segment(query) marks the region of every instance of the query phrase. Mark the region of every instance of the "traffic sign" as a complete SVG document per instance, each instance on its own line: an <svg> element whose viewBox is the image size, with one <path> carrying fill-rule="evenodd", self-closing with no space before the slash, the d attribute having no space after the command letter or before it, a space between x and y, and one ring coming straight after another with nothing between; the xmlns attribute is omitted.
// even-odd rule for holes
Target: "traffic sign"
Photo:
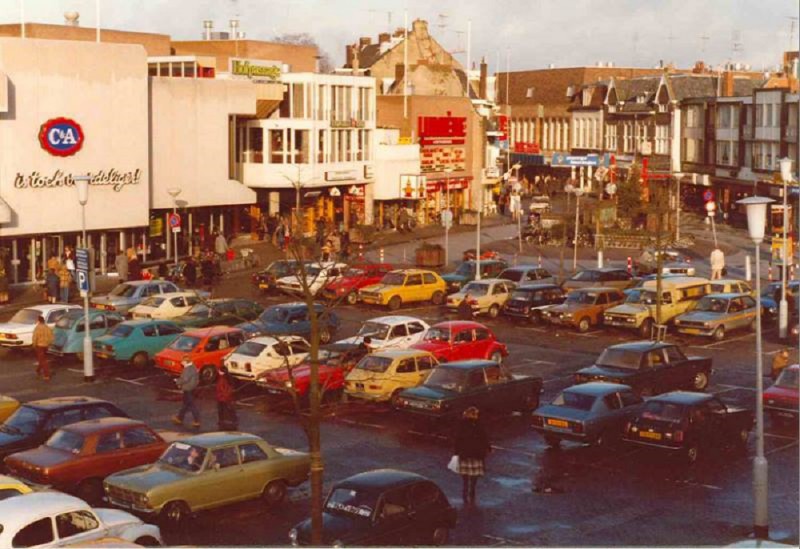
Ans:
<svg viewBox="0 0 800 549"><path fill-rule="evenodd" d="M177 213L171 213L168 217L168 223L174 233L180 232L181 228L181 216Z"/></svg>
<svg viewBox="0 0 800 549"><path fill-rule="evenodd" d="M705 202L709 202L714 200L714 194L712 190L709 189L704 191L703 195L703 199Z"/></svg>
<svg viewBox="0 0 800 549"><path fill-rule="evenodd" d="M452 227L453 215L452 211L448 209L441 212L441 220L443 225L448 229Z"/></svg>
<svg viewBox="0 0 800 549"><path fill-rule="evenodd" d="M90 290L90 273L91 259L90 250L86 248L77 248L75 256L76 270L79 288L81 296L86 296Z"/></svg>
<svg viewBox="0 0 800 549"><path fill-rule="evenodd" d="M85 271L79 270L77 272L78 282L78 286L82 296L89 291L89 279L88 275Z"/></svg>

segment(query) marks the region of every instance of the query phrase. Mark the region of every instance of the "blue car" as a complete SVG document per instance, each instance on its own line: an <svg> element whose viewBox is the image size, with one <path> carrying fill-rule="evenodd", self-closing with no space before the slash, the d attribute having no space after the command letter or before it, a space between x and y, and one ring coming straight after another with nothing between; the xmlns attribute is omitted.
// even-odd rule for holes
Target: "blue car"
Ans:
<svg viewBox="0 0 800 549"><path fill-rule="evenodd" d="M94 341L94 354L100 359L130 363L133 367L142 368L150 364L151 359L179 336L185 330L172 321L166 320L137 319L121 323Z"/></svg>
<svg viewBox="0 0 800 549"><path fill-rule="evenodd" d="M62 316L56 323L54 330L54 342L48 349L48 353L58 356L74 356L81 361L83 357L83 341L85 334L85 327L84 310L75 309ZM109 329L124 321L124 319L120 314L113 312L89 309L89 318L90 338L94 340L102 335Z"/></svg>
<svg viewBox="0 0 800 549"><path fill-rule="evenodd" d="M243 330L249 339L260 336L297 335L310 339L311 325L306 304L301 302L294 302L267 307L257 319L251 322L243 323L236 326ZM339 327L339 319L335 314L325 310L324 304L315 304L315 308L318 315L322 315L320 319L320 343L325 344L330 342Z"/></svg>
<svg viewBox="0 0 800 549"><path fill-rule="evenodd" d="M772 282L762 289L761 297L762 313L763 317L767 320L771 320L777 317L778 313L778 304L781 298L782 288L782 284L780 281ZM800 300L800 280L790 280L787 285L787 302L790 315L795 315L800 307L798 307Z"/></svg>

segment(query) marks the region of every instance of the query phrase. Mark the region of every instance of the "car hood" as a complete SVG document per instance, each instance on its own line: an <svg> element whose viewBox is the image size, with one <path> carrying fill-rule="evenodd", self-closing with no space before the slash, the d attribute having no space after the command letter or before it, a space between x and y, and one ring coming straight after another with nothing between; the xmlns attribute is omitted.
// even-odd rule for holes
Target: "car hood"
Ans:
<svg viewBox="0 0 800 549"><path fill-rule="evenodd" d="M579 421L587 419L591 412L572 408L548 404L540 407L536 410L535 414L539 416L545 416L560 419Z"/></svg>
<svg viewBox="0 0 800 549"><path fill-rule="evenodd" d="M405 396L422 400L443 400L457 396L460 393L442 388L423 385L420 386L404 390L401 396Z"/></svg>
<svg viewBox="0 0 800 549"><path fill-rule="evenodd" d="M725 316L726 313L716 313L708 311L692 311L678 316L676 320L685 321L713 321Z"/></svg>
<svg viewBox="0 0 800 549"><path fill-rule="evenodd" d="M631 376L632 372L620 370L615 368L606 367L595 365L581 369L576 373L593 376L601 376L609 378L618 378L622 379Z"/></svg>
<svg viewBox="0 0 800 549"><path fill-rule="evenodd" d="M0 332L5 333L33 332L35 325L31 324L26 324L10 322L0 324Z"/></svg>
<svg viewBox="0 0 800 549"><path fill-rule="evenodd" d="M47 467L56 466L73 459L77 456L66 451L57 449L42 445L34 449L18 453L13 456L14 459L32 466Z"/></svg>
<svg viewBox="0 0 800 549"><path fill-rule="evenodd" d="M788 399L797 401L800 397L800 395L796 389L790 389L782 387L772 386L765 390L763 394L764 398L769 398Z"/></svg>
<svg viewBox="0 0 800 549"><path fill-rule="evenodd" d="M103 508L95 508L94 510L106 527L111 528L117 528L134 524L142 524L141 520L127 512L115 509Z"/></svg>
<svg viewBox="0 0 800 549"><path fill-rule="evenodd" d="M331 545L337 541L342 541L345 545L357 539L370 530L371 526L371 522L365 518L350 517L323 512L323 535L322 543L325 545ZM299 524L295 527L298 533L298 540L304 544L310 544L311 534L311 520L307 519Z"/></svg>
<svg viewBox="0 0 800 549"><path fill-rule="evenodd" d="M362 287L360 291L373 292L379 293L392 288L397 288L397 286L390 285L380 283Z"/></svg>
<svg viewBox="0 0 800 549"><path fill-rule="evenodd" d="M624 304L618 305L606 310L606 314L636 315L640 313L648 311L648 306L641 304L629 304L628 303Z"/></svg>
<svg viewBox="0 0 800 549"><path fill-rule="evenodd" d="M166 466L157 464L145 465L114 474L107 478L107 481L117 486L137 492L143 493L153 488L159 487L183 480L191 474Z"/></svg>
<svg viewBox="0 0 800 549"><path fill-rule="evenodd" d="M469 279L467 276L454 273L448 273L441 276L444 281L448 283L457 282L465 282Z"/></svg>

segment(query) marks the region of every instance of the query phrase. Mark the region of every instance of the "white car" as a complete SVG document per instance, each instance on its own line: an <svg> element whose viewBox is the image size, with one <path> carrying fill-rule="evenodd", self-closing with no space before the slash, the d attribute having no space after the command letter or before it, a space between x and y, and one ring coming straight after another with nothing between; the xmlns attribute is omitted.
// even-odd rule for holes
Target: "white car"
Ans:
<svg viewBox="0 0 800 549"><path fill-rule="evenodd" d="M47 325L53 328L58 320L69 310L80 309L79 305L56 304L42 304L19 310L8 322L0 324L0 346L9 347L17 347L32 346L32 336L38 317L43 316Z"/></svg>
<svg viewBox="0 0 800 549"><path fill-rule="evenodd" d="M150 296L140 303L131 309L130 313L133 319L157 319L168 320L181 316L187 312L196 304L201 301L200 297L194 292L173 292L163 294Z"/></svg>
<svg viewBox="0 0 800 549"><path fill-rule="evenodd" d="M341 340L337 343L361 344L366 336L370 338L369 347L373 350L400 349L407 348L411 345L421 342L429 327L427 323L415 317L394 315L374 318L365 322L356 336Z"/></svg>
<svg viewBox="0 0 800 549"><path fill-rule="evenodd" d="M237 378L248 381L258 381L259 375L268 371L288 366L296 366L303 362L308 356L310 349L309 343L303 338L299 336L284 336L277 338L265 336L251 339L242 344L224 359L224 363L230 374Z"/></svg>
<svg viewBox="0 0 800 549"><path fill-rule="evenodd" d="M305 278L311 293L315 295L327 284L341 277L348 268L347 264L331 262L325 262L323 263L314 263L305 267ZM300 275L291 275L277 280L276 284L279 290L292 294L302 294L303 290Z"/></svg>
<svg viewBox="0 0 800 549"><path fill-rule="evenodd" d="M113 537L146 546L162 545L163 541L158 527L144 522L129 513L119 510L102 508L94 509L81 499L63 493L51 491L31 493L0 501L0 547L59 547L71 545L85 545L97 540Z"/></svg>

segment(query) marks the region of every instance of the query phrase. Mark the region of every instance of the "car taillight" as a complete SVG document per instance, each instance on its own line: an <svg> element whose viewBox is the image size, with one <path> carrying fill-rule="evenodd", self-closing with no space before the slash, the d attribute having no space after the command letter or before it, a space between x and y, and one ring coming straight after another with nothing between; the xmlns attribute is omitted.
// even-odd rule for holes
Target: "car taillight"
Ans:
<svg viewBox="0 0 800 549"><path fill-rule="evenodd" d="M683 442L684 438L684 434L683 430L676 430L673 435L673 440L676 442Z"/></svg>
<svg viewBox="0 0 800 549"><path fill-rule="evenodd" d="M368 387L369 389L374 390L379 390L381 389L381 385L370 384Z"/></svg>
<svg viewBox="0 0 800 549"><path fill-rule="evenodd" d="M15 340L19 338L18 337L16 334L4 334L6 338L7 339L11 340Z"/></svg>
<svg viewBox="0 0 800 549"><path fill-rule="evenodd" d="M578 433L582 433L583 431L583 424L580 422L576 422L571 425L572 427L573 432Z"/></svg>

